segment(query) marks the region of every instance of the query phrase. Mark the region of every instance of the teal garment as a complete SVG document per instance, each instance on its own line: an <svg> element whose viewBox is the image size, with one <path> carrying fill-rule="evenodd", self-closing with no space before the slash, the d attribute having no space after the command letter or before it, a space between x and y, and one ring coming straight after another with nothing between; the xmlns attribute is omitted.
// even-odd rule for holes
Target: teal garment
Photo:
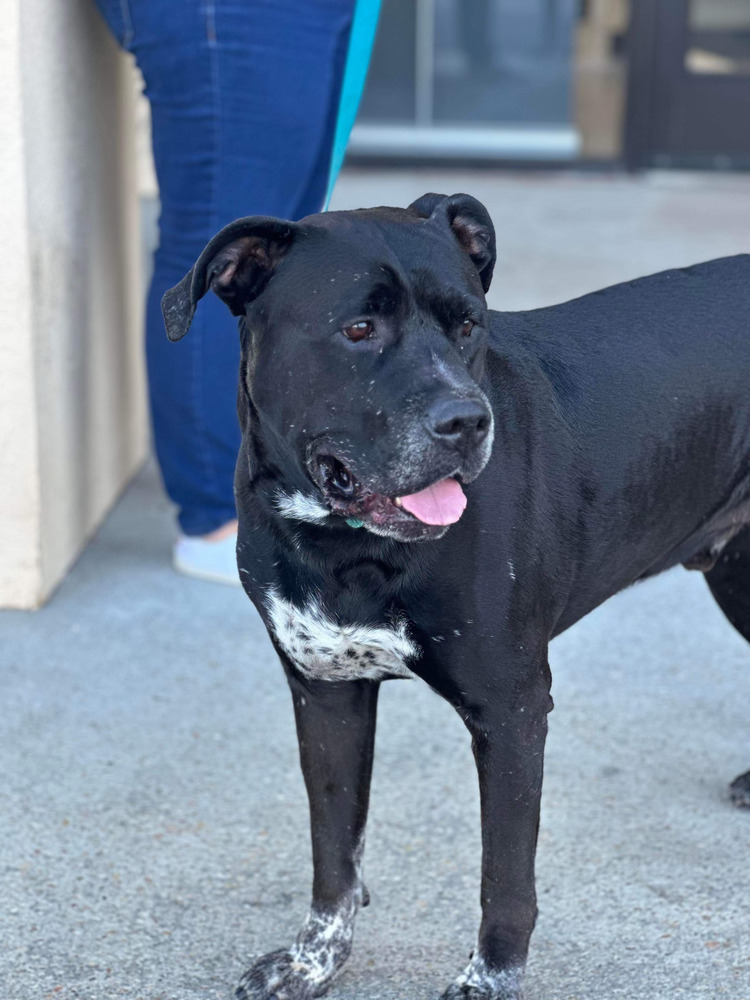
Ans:
<svg viewBox="0 0 750 1000"><path fill-rule="evenodd" d="M348 50L336 124L329 174L328 186L324 210L328 209L333 189L344 160L347 144L356 116L366 79L368 67L375 38L381 4L381 0L357 0L356 7L352 23Z"/></svg>

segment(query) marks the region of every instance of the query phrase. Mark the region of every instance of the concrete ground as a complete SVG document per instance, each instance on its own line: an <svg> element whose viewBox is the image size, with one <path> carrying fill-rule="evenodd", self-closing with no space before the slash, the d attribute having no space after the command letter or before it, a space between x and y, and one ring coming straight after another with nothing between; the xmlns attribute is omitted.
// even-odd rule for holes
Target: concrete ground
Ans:
<svg viewBox="0 0 750 1000"><path fill-rule="evenodd" d="M177 577L168 566L173 517L151 466L138 477L45 610L0 615L0 657L3 712L0 724L0 871L0 1000L212 1000L226 997L251 957L289 942L306 911L310 871L306 810L288 696L268 640L243 592ZM678 570L617 596L552 645L555 709L551 719L538 868L540 915L529 968L528 1000L750 1000L750 816L729 806L726 782L750 765L750 649L718 612L699 574ZM474 940L478 914L479 825L473 766L466 733L452 710L418 682L397 682L384 688L365 870L373 905L359 917L354 957L330 995L337 1000L429 1000L463 967ZM406 202L426 190L468 190L487 202L496 221L501 251L492 304L515 308L551 302L648 271L750 249L750 183L747 178L691 175L642 177L352 172L338 186L340 206Z"/></svg>

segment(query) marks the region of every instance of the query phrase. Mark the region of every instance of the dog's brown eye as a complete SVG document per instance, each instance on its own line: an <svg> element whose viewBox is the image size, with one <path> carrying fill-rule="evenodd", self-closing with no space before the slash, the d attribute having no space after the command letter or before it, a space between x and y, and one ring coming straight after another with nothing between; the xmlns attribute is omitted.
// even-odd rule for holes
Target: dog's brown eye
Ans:
<svg viewBox="0 0 750 1000"><path fill-rule="evenodd" d="M461 329L462 336L468 337L471 333L476 324L475 324L473 320L467 318L463 322Z"/></svg>
<svg viewBox="0 0 750 1000"><path fill-rule="evenodd" d="M372 322L368 320L364 320L350 325L343 328L342 331L347 338L354 342L357 342L366 339L372 335L374 328Z"/></svg>

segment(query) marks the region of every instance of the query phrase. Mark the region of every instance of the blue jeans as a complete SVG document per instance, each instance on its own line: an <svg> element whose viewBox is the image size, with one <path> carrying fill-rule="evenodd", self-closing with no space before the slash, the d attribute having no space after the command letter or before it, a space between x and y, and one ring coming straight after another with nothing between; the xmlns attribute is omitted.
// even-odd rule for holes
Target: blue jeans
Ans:
<svg viewBox="0 0 750 1000"><path fill-rule="evenodd" d="M320 210L326 194L331 152L355 0L96 0L120 45L133 52L143 75L152 112L154 157L161 199L160 240L147 304L146 352L155 448L168 496L178 505L180 526L186 534L204 535L234 518L233 475L239 445L236 400L239 351L237 321L214 295L201 300L189 335L176 344L167 341L160 309L162 294L182 278L213 234L236 217L259 214L297 219Z"/></svg>

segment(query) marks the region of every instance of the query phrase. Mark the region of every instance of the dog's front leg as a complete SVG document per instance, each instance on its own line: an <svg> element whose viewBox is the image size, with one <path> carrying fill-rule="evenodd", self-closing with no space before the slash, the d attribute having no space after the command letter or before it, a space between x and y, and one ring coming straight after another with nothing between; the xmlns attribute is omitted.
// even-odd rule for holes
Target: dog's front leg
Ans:
<svg viewBox="0 0 750 1000"><path fill-rule="evenodd" d="M242 978L237 991L238 1000L304 1000L322 995L348 958L352 944L354 921L359 906L367 903L366 892L360 875L374 746L378 683L370 681L305 681L290 669L288 677L293 697L302 768L310 804L314 875L311 910L293 946L262 957Z"/></svg>
<svg viewBox="0 0 750 1000"><path fill-rule="evenodd" d="M500 666L504 679L499 685L495 677L492 690L476 691L476 698L462 696L459 710L469 730L479 777L482 829L481 923L477 947L464 973L445 992L440 1000L516 1000L522 996L522 978L530 938L537 914L534 871L548 711L552 708L549 671L545 659L521 665L506 663Z"/></svg>

